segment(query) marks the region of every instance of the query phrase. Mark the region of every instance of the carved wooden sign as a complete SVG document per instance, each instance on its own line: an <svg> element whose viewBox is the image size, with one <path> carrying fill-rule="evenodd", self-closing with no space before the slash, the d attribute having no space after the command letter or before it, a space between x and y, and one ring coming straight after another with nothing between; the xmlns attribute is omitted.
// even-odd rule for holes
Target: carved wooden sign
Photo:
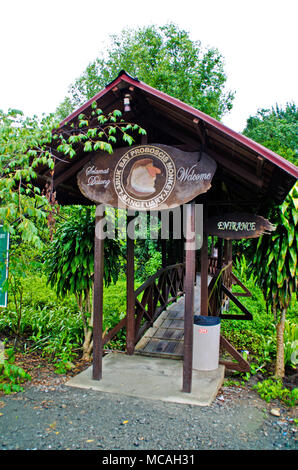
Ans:
<svg viewBox="0 0 298 470"><path fill-rule="evenodd" d="M102 152L92 155L89 161L77 175L78 185L84 196L94 202L121 208L131 208L136 210L169 209L188 202L200 194L209 190L216 168L216 162L205 153L193 152L185 152L173 147L160 144L145 144L118 149L111 155Z"/></svg>
<svg viewBox="0 0 298 470"><path fill-rule="evenodd" d="M229 213L220 215L209 218L207 222L207 231L209 235L211 235L226 239L235 239L237 240L247 238L256 238L266 233L270 233L275 230L275 226L273 225L266 219L261 216L247 213Z"/></svg>

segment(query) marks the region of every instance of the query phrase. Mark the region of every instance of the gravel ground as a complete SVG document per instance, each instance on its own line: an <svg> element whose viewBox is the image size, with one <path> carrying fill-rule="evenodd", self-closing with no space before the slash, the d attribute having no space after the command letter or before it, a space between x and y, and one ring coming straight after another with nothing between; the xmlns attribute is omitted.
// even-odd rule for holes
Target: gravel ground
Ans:
<svg viewBox="0 0 298 470"><path fill-rule="evenodd" d="M297 450L297 427L294 422L295 410L283 406L278 402L266 404L250 387L223 387L210 407L167 403L68 387L63 383L66 379L58 378L49 383L39 385L33 384L27 385L24 393L0 396L0 450L86 450L176 450ZM272 415L273 409L277 409L277 416Z"/></svg>

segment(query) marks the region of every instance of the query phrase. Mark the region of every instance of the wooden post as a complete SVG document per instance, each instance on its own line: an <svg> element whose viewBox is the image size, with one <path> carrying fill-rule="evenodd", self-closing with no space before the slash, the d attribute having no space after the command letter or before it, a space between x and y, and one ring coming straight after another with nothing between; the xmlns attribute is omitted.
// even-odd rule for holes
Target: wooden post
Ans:
<svg viewBox="0 0 298 470"><path fill-rule="evenodd" d="M232 253L232 246L233 240L229 240L229 262L232 261L232 256L233 258Z"/></svg>
<svg viewBox="0 0 298 470"><path fill-rule="evenodd" d="M97 206L95 220L95 233L94 256L94 282L93 305L93 380L100 380L102 377L102 354L103 350L102 335L103 298L103 284L104 262L104 240L102 230L102 225L104 217L104 212L101 206Z"/></svg>
<svg viewBox="0 0 298 470"><path fill-rule="evenodd" d="M194 298L195 266L195 247L190 245L195 243L195 204L193 200L191 203L186 205L186 251L185 274L185 301L184 324L184 353L183 376L183 392L191 393L192 377L192 367L193 345Z"/></svg>
<svg viewBox="0 0 298 470"><path fill-rule="evenodd" d="M162 266L164 269L167 265L167 246L166 239L162 239L161 242L162 259Z"/></svg>
<svg viewBox="0 0 298 470"><path fill-rule="evenodd" d="M225 239L224 242L224 263L227 264L228 264L229 253L228 246L228 240Z"/></svg>
<svg viewBox="0 0 298 470"><path fill-rule="evenodd" d="M218 238L218 254L217 265L217 269L221 270L222 266L223 252L223 240L222 238Z"/></svg>
<svg viewBox="0 0 298 470"><path fill-rule="evenodd" d="M208 315L208 237L206 228L207 216L207 204L204 204L203 209L203 243L201 249L201 302L200 315Z"/></svg>
<svg viewBox="0 0 298 470"><path fill-rule="evenodd" d="M127 311L126 340L126 347L128 355L133 355L134 351L135 343L135 306L134 283L134 239L129 236L127 231L127 268L126 277L127 299L126 307ZM134 216L127 215L127 227L134 218Z"/></svg>

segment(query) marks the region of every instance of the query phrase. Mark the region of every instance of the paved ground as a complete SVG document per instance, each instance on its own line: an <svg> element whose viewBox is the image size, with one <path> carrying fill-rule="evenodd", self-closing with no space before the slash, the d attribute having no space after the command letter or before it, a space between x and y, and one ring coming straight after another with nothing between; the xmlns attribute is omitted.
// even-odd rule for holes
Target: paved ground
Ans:
<svg viewBox="0 0 298 470"><path fill-rule="evenodd" d="M59 376L44 384L36 385L28 384L24 393L0 397L0 450L16 449L59 450L65 449L120 450L190 450L194 451L207 450L297 450L297 428L294 423L294 410L282 406L276 402L268 404L259 398L257 394L248 388L221 388L212 405L204 407L137 398L91 390L72 388L64 384L65 378ZM272 408L279 408L278 417L271 414Z"/></svg>

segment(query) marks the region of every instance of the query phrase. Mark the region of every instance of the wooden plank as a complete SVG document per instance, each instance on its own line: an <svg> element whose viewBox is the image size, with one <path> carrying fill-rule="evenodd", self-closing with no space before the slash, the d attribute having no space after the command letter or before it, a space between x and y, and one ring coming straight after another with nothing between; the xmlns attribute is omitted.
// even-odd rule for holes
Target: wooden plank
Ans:
<svg viewBox="0 0 298 470"><path fill-rule="evenodd" d="M183 343L178 341L177 342L171 341L173 342L159 340L151 339L144 348L141 352L146 354L149 355L155 354L159 355L176 356L181 356L183 353Z"/></svg>
<svg viewBox="0 0 298 470"><path fill-rule="evenodd" d="M103 348L102 329L103 303L103 285L104 263L104 239L102 235L102 230L101 223L104 217L104 214L98 214L98 207L96 208L95 227L94 261L94 284L93 307L93 367L92 374L94 380L100 380L102 377L102 352Z"/></svg>
<svg viewBox="0 0 298 470"><path fill-rule="evenodd" d="M159 327L155 333L154 332L153 338L158 339L177 340L181 340L183 339L184 331L171 328L167 328Z"/></svg>
<svg viewBox="0 0 298 470"><path fill-rule="evenodd" d="M184 330L184 320L177 320L169 318L168 318L163 322L163 326L166 328L173 328L180 329Z"/></svg>

